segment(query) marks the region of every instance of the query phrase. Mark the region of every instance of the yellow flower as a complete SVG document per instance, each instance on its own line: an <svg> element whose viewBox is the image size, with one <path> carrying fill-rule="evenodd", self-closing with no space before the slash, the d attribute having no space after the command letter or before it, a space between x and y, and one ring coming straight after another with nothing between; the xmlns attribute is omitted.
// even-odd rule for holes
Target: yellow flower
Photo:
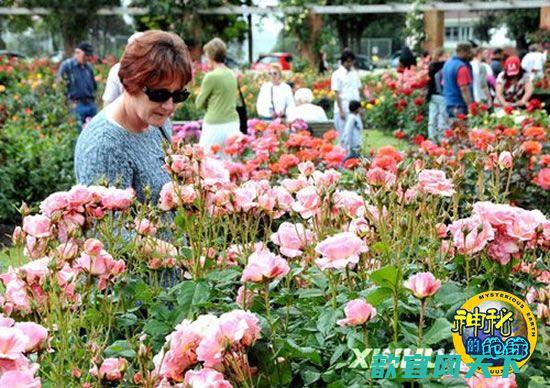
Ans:
<svg viewBox="0 0 550 388"><path fill-rule="evenodd" d="M484 124L487 125L489 124L489 121L488 120L484 120Z"/></svg>
<svg viewBox="0 0 550 388"><path fill-rule="evenodd" d="M370 103L369 102L366 106L367 110L371 110L373 107L374 106Z"/></svg>
<svg viewBox="0 0 550 388"><path fill-rule="evenodd" d="M4 92L6 89L6 87L4 85L0 84L0 93Z"/></svg>
<svg viewBox="0 0 550 388"><path fill-rule="evenodd" d="M380 103L380 99L376 98L375 101L375 105L379 105Z"/></svg>
<svg viewBox="0 0 550 388"><path fill-rule="evenodd" d="M379 97L379 99L382 103L385 99L385 95L384 97L383 95Z"/></svg>

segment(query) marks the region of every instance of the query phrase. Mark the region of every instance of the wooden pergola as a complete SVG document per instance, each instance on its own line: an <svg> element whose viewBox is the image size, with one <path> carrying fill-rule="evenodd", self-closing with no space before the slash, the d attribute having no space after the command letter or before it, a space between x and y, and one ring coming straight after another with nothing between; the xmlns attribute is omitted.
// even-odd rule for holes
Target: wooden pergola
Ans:
<svg viewBox="0 0 550 388"><path fill-rule="evenodd" d="M550 29L550 0L504 0L498 1L428 2L417 7L424 12L424 21L426 37L425 46L427 50L443 46L444 36L444 13L450 11L479 11L540 8L540 29ZM211 15L247 15L250 24L252 15L286 14L294 14L301 13L305 7L313 14L347 14L370 13L406 13L411 11L412 4L402 3L373 4L367 5L355 4L331 6L321 6L312 4L301 7L290 6L286 7L229 6L198 10L198 14ZM126 7L114 7L112 8L103 8L98 11L98 15L131 15L136 16L148 14L148 8ZM0 7L0 15L46 15L51 11L43 8Z"/></svg>

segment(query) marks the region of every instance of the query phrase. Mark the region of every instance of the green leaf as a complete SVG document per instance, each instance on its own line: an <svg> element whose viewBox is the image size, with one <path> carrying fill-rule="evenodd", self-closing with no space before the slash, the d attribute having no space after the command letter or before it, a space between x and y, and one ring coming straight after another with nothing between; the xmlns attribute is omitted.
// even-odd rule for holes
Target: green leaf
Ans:
<svg viewBox="0 0 550 388"><path fill-rule="evenodd" d="M452 326L451 323L444 318L437 318L435 322L425 334L423 338L423 345L430 345L438 343L446 339L451 338L451 330Z"/></svg>
<svg viewBox="0 0 550 388"><path fill-rule="evenodd" d="M336 324L336 317L338 312L334 310L330 309L325 309L320 315L317 321L317 328L322 335L326 336L333 329Z"/></svg>
<svg viewBox="0 0 550 388"><path fill-rule="evenodd" d="M388 287L395 290L398 280L398 269L393 266L386 266L374 272L370 275L370 279L377 285L383 287Z"/></svg>
<svg viewBox="0 0 550 388"><path fill-rule="evenodd" d="M207 282L201 281L185 281L179 288L177 292L177 299L179 316L182 316L186 318L191 318L191 314L198 309L198 305L205 303L209 300L211 286Z"/></svg>
<svg viewBox="0 0 550 388"><path fill-rule="evenodd" d="M116 341L104 350L105 357L116 357L133 358L136 356L136 352L132 348L131 344L126 340L120 340Z"/></svg>
<svg viewBox="0 0 550 388"><path fill-rule="evenodd" d="M317 381L321 377L321 373L315 370L309 369L303 371L302 374L304 381L304 383L308 384L312 384Z"/></svg>
<svg viewBox="0 0 550 388"><path fill-rule="evenodd" d="M322 297L325 295L324 294L321 290L317 289L301 289L299 290L298 291L298 298L300 299L313 298L318 297Z"/></svg>
<svg viewBox="0 0 550 388"><path fill-rule="evenodd" d="M393 292L391 288L387 287L380 287L378 288L377 288L366 296L367 301L375 307L376 307L381 304L392 296Z"/></svg>
<svg viewBox="0 0 550 388"><path fill-rule="evenodd" d="M116 318L117 325L119 326L126 327L136 325L138 322L138 318L135 314L131 313L124 313Z"/></svg>
<svg viewBox="0 0 550 388"><path fill-rule="evenodd" d="M155 320L150 320L145 323L145 324L143 328L143 331L148 334L154 337L164 336L168 334L171 329L171 327L167 324L163 322Z"/></svg>
<svg viewBox="0 0 550 388"><path fill-rule="evenodd" d="M321 365L322 363L320 355L318 350L311 347L307 347L298 345L293 339L288 339L287 344L289 348L289 351L295 358L302 359L306 358L317 364Z"/></svg>
<svg viewBox="0 0 550 388"><path fill-rule="evenodd" d="M330 365L332 365L336 362L339 361L343 353L347 350L347 346L343 344L341 344L337 346L330 360Z"/></svg>

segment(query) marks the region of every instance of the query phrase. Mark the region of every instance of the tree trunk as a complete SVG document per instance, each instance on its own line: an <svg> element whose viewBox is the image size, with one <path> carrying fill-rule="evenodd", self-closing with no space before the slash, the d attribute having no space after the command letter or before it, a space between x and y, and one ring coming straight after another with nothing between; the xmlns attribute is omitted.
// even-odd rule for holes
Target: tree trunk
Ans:
<svg viewBox="0 0 550 388"><path fill-rule="evenodd" d="M300 52L303 57L308 61L313 68L317 68L319 63L320 57L320 50L318 46L320 36L322 32L323 26L323 21L322 16L314 13L309 13L308 16L309 40L300 43Z"/></svg>

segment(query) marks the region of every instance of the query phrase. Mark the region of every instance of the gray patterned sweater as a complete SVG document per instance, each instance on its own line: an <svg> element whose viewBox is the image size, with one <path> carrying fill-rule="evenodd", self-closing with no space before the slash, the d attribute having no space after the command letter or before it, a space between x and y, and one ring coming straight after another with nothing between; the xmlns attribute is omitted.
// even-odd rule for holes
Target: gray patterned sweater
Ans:
<svg viewBox="0 0 550 388"><path fill-rule="evenodd" d="M88 124L78 138L75 150L75 165L76 179L79 184L90 185L100 183L104 178L109 185L121 188L133 187L136 192L138 200L142 202L146 199L145 188L149 187L151 191L151 200L156 203L163 185L170 181L170 176L162 167L164 163L164 153L161 145L165 139L159 128L149 127L144 133L133 133L123 128L106 117L102 110ZM168 138L171 134L171 123L167 121L163 129Z"/></svg>

